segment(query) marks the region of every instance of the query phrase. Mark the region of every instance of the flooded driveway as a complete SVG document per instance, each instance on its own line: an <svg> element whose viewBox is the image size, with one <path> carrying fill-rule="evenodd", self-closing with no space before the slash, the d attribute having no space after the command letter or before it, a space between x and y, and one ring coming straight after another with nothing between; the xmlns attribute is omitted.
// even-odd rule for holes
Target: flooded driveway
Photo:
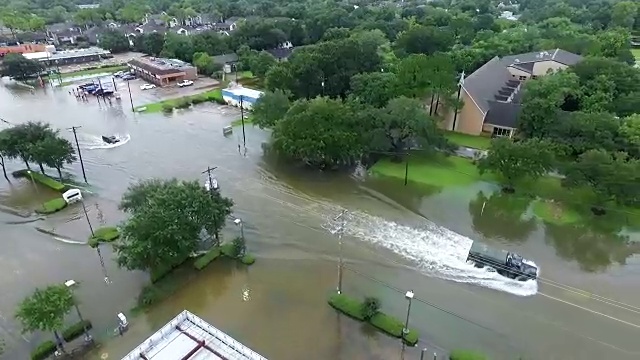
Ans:
<svg viewBox="0 0 640 360"><path fill-rule="evenodd" d="M47 121L57 128L82 126L78 133L89 181L87 203L93 225L118 223L123 217L116 205L129 183L150 177L198 179L208 166L218 166L215 172L223 193L234 198L236 214L244 220L249 250L257 255L258 262L248 269L222 261L214 264L164 303L132 320L132 329L125 337L112 339L116 313L132 308L146 274L120 270L109 260L106 267L113 284L105 285L96 252L81 243L90 233L80 208L74 206L44 220L20 224L25 219L8 214L0 214L0 228L2 232L0 320L8 341L7 359L22 358L22 352L32 345L18 334L12 316L16 303L36 286L73 279L82 282L79 293L84 313L95 322L97 335L106 342L94 357L107 353L111 360L123 355L184 308L190 310L271 359L401 359L402 349L398 342L337 314L326 305L326 296L336 289L338 246L329 221L343 209L350 210L345 237L345 292L357 296L374 295L380 298L385 311L403 319L407 305L402 293L412 288L416 294L410 320L426 346L440 354L457 347L480 349L496 359L530 358L543 359L637 359L640 355L640 291L636 285L640 264L635 249L611 236L560 227L546 227L515 212L490 194L495 190L489 183L451 189L402 188L398 182L381 179L360 180L348 175L310 173L262 156L261 145L269 136L258 128L247 127L247 155L237 153L241 129L226 139L221 130L238 116L235 109L209 104L167 116L160 114L132 114L126 101L109 107L95 102L81 103L64 91L31 92L0 87L1 117L10 122ZM543 269L539 282L517 283L474 268L464 262L472 238L519 252L535 261ZM35 192L31 183L13 180L11 185L0 179L1 203L20 208L32 208L49 195L44 188ZM103 145L99 136L115 134L127 140L120 146ZM79 163L67 169L82 183ZM419 359L418 348L407 351L405 359ZM56 238L36 231L37 226L61 235ZM9 171L20 169L20 163L11 163ZM229 239L238 229L225 229Z"/></svg>

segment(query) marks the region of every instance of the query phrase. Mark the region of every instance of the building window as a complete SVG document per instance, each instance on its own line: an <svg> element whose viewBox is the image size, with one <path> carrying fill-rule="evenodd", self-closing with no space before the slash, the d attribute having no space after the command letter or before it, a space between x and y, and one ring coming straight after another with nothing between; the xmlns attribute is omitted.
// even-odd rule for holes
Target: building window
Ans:
<svg viewBox="0 0 640 360"><path fill-rule="evenodd" d="M511 135L511 129L504 128L498 127L493 127L492 136L493 137L510 137Z"/></svg>
<svg viewBox="0 0 640 360"><path fill-rule="evenodd" d="M539 76L533 75L532 74L532 79L537 79L538 77Z"/></svg>
<svg viewBox="0 0 640 360"><path fill-rule="evenodd" d="M519 80L522 81L527 80L527 77L525 76L519 76Z"/></svg>

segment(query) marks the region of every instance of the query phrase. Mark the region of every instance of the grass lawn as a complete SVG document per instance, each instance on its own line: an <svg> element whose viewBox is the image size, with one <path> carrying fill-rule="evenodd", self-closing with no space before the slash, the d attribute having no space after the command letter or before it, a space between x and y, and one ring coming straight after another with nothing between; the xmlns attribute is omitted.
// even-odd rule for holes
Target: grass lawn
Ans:
<svg viewBox="0 0 640 360"><path fill-rule="evenodd" d="M138 112L144 112L148 113L161 112L166 105L175 107L178 105L187 101L193 101L195 98L197 102L214 101L222 101L222 94L221 89L213 89L202 93L194 95L171 99L139 106L134 109Z"/></svg>
<svg viewBox="0 0 640 360"><path fill-rule="evenodd" d="M102 227L94 230L94 235L89 238L88 244L93 248L97 247L99 243L109 242L113 242L114 240L118 239L120 235L119 230L115 227Z"/></svg>
<svg viewBox="0 0 640 360"><path fill-rule="evenodd" d="M533 211L534 215L544 222L559 225L566 225L579 223L583 221L582 215L573 209L569 208L565 204L553 200L543 199L539 199L534 202L533 207Z"/></svg>
<svg viewBox="0 0 640 360"><path fill-rule="evenodd" d="M454 156L446 157L440 154L436 154L431 156L411 156L409 160L408 173L408 181L416 183L439 187L456 186L460 186L469 185L482 180L491 181L494 177L488 174L481 177L477 168L470 160L463 158ZM386 158L377 162L370 170L374 174L396 178L404 180L405 174L405 162L395 162Z"/></svg>
<svg viewBox="0 0 640 360"><path fill-rule="evenodd" d="M12 175L17 178L24 178L31 181L32 180L39 183L56 191L62 192L65 190L66 186L60 182L48 176L36 171L23 169L13 172Z"/></svg>
<svg viewBox="0 0 640 360"><path fill-rule="evenodd" d="M231 126L235 126L234 127L243 125L242 124L242 119L237 119L231 122ZM245 125L252 124L252 117L246 117L245 115L244 121Z"/></svg>
<svg viewBox="0 0 640 360"><path fill-rule="evenodd" d="M402 338L409 345L413 346L417 343L419 338L418 333L414 330L410 329L407 335L403 336L402 332L404 325L399 319L380 312L379 312L367 321L376 328L387 334L397 338ZM362 313L362 303L358 300L343 294L332 294L328 301L329 305L341 312L359 321L366 321Z"/></svg>
<svg viewBox="0 0 640 360"><path fill-rule="evenodd" d="M637 62L640 62L640 48L634 48L636 49L631 49L632 54L633 54L636 59Z"/></svg>
<svg viewBox="0 0 640 360"><path fill-rule="evenodd" d="M492 139L490 137L482 136L477 136L456 132L447 132L445 136L448 140L460 146L464 146L472 148L485 150L489 148Z"/></svg>
<svg viewBox="0 0 640 360"><path fill-rule="evenodd" d="M60 197L61 198L56 198L52 200L48 201L44 203L41 209L37 209L36 212L42 214L51 214L59 211L67 207L67 203L64 199Z"/></svg>
<svg viewBox="0 0 640 360"><path fill-rule="evenodd" d="M60 77L64 79L65 78L75 77L82 76L97 74L109 74L128 69L129 67L125 65L118 65L114 66L111 66L99 68L83 70L75 71L76 72L62 73L61 72Z"/></svg>

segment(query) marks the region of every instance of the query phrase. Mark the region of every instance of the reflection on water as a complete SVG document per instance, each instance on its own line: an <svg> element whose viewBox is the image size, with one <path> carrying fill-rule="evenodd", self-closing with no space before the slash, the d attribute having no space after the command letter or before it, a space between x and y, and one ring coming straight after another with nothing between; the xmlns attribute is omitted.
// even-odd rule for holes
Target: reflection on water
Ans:
<svg viewBox="0 0 640 360"><path fill-rule="evenodd" d="M469 203L469 212L472 218L473 229L488 238L500 239L504 239L511 242L523 242L527 240L532 232L536 230L537 226L536 220L531 217L525 220L525 214L532 200L497 191L487 196L483 191L479 191L475 199Z"/></svg>

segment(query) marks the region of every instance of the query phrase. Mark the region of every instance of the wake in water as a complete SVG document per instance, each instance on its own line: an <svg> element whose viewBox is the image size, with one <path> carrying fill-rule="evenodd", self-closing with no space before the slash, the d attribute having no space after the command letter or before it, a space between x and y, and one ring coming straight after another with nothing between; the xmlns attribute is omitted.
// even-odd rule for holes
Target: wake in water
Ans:
<svg viewBox="0 0 640 360"><path fill-rule="evenodd" d="M99 149L109 149L118 147L123 145L127 143L131 138L129 134L122 135L120 134L115 134L116 138L120 139L120 141L116 143L112 144L105 143L100 136L90 135L84 135L83 147L90 150Z"/></svg>
<svg viewBox="0 0 640 360"><path fill-rule="evenodd" d="M538 289L536 279L522 282L504 277L485 268L477 268L466 261L473 240L430 222L426 223L424 228L418 229L402 225L363 213L350 213L350 218L345 227L345 233L373 244L390 250L416 264L419 270L427 275L461 283L473 284L521 296L530 296L536 294Z"/></svg>

